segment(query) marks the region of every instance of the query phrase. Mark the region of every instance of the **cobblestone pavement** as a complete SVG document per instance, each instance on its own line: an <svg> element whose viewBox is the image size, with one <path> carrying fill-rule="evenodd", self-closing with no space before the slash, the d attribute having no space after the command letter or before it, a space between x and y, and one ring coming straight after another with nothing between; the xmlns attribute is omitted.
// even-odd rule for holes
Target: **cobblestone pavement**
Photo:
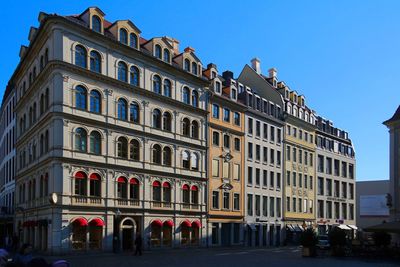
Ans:
<svg viewBox="0 0 400 267"><path fill-rule="evenodd" d="M72 267L139 267L144 266L148 267L155 266L165 267L174 266L186 266L195 267L199 266L216 267L227 267L276 266L282 267L286 266L303 267L301 266L314 267L320 266L327 267L370 267L383 267L400 266L400 262L353 258L336 258L325 255L314 258L302 258L300 248L296 247L285 247L283 248L267 248L263 249L235 248L189 249L157 250L145 251L143 256L136 256L126 253L114 254L110 253L94 254L85 254L65 256L60 258L68 260ZM46 257L50 261L55 260L55 257Z"/></svg>

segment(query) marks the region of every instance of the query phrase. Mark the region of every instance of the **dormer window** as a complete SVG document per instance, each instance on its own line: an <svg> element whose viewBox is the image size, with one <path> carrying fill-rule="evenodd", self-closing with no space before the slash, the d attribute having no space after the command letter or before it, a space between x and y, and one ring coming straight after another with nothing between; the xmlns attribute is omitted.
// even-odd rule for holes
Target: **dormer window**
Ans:
<svg viewBox="0 0 400 267"><path fill-rule="evenodd" d="M212 77L213 79L216 78L217 75L215 71L212 71Z"/></svg>
<svg viewBox="0 0 400 267"><path fill-rule="evenodd" d="M102 32L101 21L101 20L98 16L94 15L92 17L92 30L93 30L100 33Z"/></svg>
<svg viewBox="0 0 400 267"><path fill-rule="evenodd" d="M239 85L239 94L243 92L244 90L244 86L243 85Z"/></svg>
<svg viewBox="0 0 400 267"><path fill-rule="evenodd" d="M221 83L217 81L216 80L215 87L216 85L215 90L216 93L221 93Z"/></svg>
<svg viewBox="0 0 400 267"><path fill-rule="evenodd" d="M192 62L192 74L197 75L197 66L196 62Z"/></svg>
<svg viewBox="0 0 400 267"><path fill-rule="evenodd" d="M160 45L155 45L154 56L159 59L162 59L162 54L161 50L162 50Z"/></svg>
<svg viewBox="0 0 400 267"><path fill-rule="evenodd" d="M184 62L184 70L188 71L189 73L190 71L190 61L187 59L185 59Z"/></svg>
<svg viewBox="0 0 400 267"><path fill-rule="evenodd" d="M261 110L261 101L259 97L256 97L256 108L257 110Z"/></svg>
<svg viewBox="0 0 400 267"><path fill-rule="evenodd" d="M234 100L238 99L237 98L237 90L233 88L232 87L231 94L231 98Z"/></svg>
<svg viewBox="0 0 400 267"><path fill-rule="evenodd" d="M138 38L136 34L132 33L130 33L130 46L134 48L137 48L138 46Z"/></svg>
<svg viewBox="0 0 400 267"><path fill-rule="evenodd" d="M124 44L127 45L128 43L128 35L126 30L122 28L119 31L119 41Z"/></svg>
<svg viewBox="0 0 400 267"><path fill-rule="evenodd" d="M164 59L163 60L168 63L170 63L170 53L168 49L164 49L164 56L163 54Z"/></svg>

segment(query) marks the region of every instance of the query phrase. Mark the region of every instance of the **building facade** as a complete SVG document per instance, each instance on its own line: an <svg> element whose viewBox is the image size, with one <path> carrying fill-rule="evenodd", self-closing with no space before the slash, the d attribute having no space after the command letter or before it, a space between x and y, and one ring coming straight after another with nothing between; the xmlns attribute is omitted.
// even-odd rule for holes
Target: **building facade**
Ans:
<svg viewBox="0 0 400 267"><path fill-rule="evenodd" d="M7 97L3 98L0 115L0 246L5 247L13 235L13 218L15 207L15 166L16 162L15 153L15 115L14 111L15 103L15 96L14 91L11 90L11 87L6 87L6 93Z"/></svg>
<svg viewBox="0 0 400 267"><path fill-rule="evenodd" d="M217 67L213 64L209 64L204 74L211 80L212 90L209 97L208 136L209 143L208 160L208 232L210 246L222 246L239 245L243 244L243 231L242 231L244 211L244 130L244 116L245 106L238 101L239 87L237 81L233 79L233 73L229 71L224 72L222 76L218 75Z"/></svg>
<svg viewBox="0 0 400 267"><path fill-rule="evenodd" d="M355 193L356 183L356 169L355 154L352 142L346 131L334 127L332 122L317 115L316 124L317 128L316 135L317 152L316 157L317 187L316 198L316 216L318 227L320 233L325 233L334 225L346 230L357 230L355 205L356 201Z"/></svg>
<svg viewBox="0 0 400 267"><path fill-rule="evenodd" d="M167 37L154 38L146 40L140 36L140 31L130 20L120 20L113 23L106 21L103 12L97 8L89 8L77 16L39 15L40 29L32 28L29 36L30 46L21 48L21 61L11 80L17 95L16 117L18 122L16 143L19 160L16 185L17 204L20 210L16 214L16 227L23 241L33 244L35 249L57 253L79 250L132 250L136 233L142 233L145 248L206 246L206 128L207 110L205 96L209 80L202 77L202 64L190 46L181 52L177 40ZM35 115L30 119L30 109Z"/></svg>

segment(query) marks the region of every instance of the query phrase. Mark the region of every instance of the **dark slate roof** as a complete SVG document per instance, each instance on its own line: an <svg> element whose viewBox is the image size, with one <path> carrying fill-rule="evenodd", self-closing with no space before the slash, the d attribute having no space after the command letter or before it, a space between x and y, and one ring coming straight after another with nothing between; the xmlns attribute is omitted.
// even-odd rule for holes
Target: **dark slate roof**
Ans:
<svg viewBox="0 0 400 267"><path fill-rule="evenodd" d="M385 125L392 122L396 121L400 121L400 104L393 116L389 119L383 122L384 125L385 123Z"/></svg>

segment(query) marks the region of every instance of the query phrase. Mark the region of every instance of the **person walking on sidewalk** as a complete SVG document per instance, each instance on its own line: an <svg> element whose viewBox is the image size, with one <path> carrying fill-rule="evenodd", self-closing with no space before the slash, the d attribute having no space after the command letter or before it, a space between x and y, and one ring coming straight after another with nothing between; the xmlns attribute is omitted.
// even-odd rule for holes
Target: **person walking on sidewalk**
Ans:
<svg viewBox="0 0 400 267"><path fill-rule="evenodd" d="M142 238L140 233L137 233L135 241L135 256L139 254L141 257L142 253Z"/></svg>

